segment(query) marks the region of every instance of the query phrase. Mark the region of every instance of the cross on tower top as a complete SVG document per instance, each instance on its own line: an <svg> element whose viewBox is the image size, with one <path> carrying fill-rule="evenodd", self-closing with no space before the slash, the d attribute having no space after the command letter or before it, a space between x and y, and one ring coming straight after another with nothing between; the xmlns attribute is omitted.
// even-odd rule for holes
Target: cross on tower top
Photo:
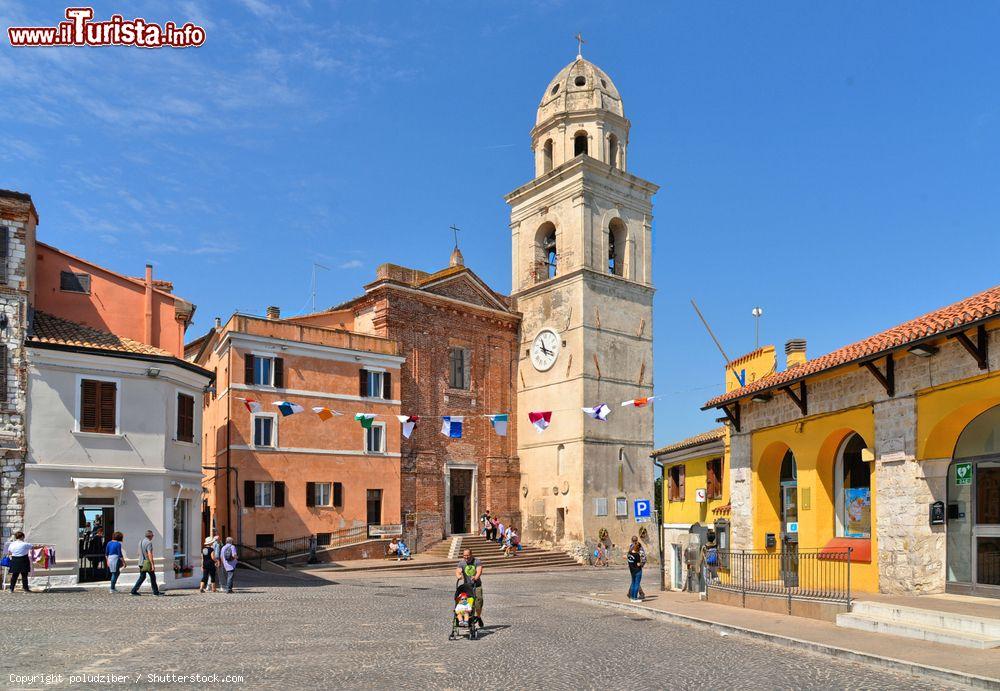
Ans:
<svg viewBox="0 0 1000 691"><path fill-rule="evenodd" d="M459 244L458 241L458 237L457 233L462 230L455 225L453 223L449 228L453 231L455 244L455 248L458 248Z"/></svg>
<svg viewBox="0 0 1000 691"><path fill-rule="evenodd" d="M578 32L575 37L578 42L578 59L582 59L582 46L585 42L582 36L582 32Z"/></svg>

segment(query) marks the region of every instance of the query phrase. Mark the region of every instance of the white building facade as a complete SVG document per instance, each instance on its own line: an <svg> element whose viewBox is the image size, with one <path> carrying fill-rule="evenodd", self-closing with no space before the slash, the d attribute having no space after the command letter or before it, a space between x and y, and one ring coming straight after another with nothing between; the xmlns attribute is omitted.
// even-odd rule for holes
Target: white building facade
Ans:
<svg viewBox="0 0 1000 691"><path fill-rule="evenodd" d="M202 527L201 415L203 394L212 379L211 373L158 349L40 313L35 317L34 334L28 341L28 451L25 467L25 531L32 544L54 546L57 563L47 570L36 569L31 578L36 585L63 586L106 581L108 576L101 559L105 543L115 531L123 532L127 567L119 579L119 590L138 580L139 542L146 530L153 530L156 577L162 589L194 587L200 578Z"/></svg>

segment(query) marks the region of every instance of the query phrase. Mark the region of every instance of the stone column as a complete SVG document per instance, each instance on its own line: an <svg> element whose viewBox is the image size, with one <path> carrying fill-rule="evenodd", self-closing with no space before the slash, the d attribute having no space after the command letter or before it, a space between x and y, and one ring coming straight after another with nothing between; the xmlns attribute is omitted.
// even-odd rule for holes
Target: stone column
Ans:
<svg viewBox="0 0 1000 691"><path fill-rule="evenodd" d="M730 439L730 495L731 513L730 517L731 529L731 550L752 550L754 544L752 507L753 497L752 484L753 480L751 471L752 463L751 433L738 433L732 432Z"/></svg>

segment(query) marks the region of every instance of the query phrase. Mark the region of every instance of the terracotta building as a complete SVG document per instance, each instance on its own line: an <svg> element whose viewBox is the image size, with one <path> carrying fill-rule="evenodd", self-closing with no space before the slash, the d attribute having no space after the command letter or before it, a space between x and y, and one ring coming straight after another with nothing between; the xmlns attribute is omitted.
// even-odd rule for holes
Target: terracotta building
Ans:
<svg viewBox="0 0 1000 691"><path fill-rule="evenodd" d="M281 319L277 308L268 308L268 318L236 314L187 346L187 358L217 374L216 390L206 395L203 438L206 494L205 532L213 529L246 545L268 546L273 543L316 535L320 546L328 544L339 532L371 526L400 524L399 371L402 360L393 341L371 335ZM304 411L286 416L275 403L283 400L301 406ZM377 415L369 430L354 419L356 412ZM325 408L332 412L319 416L313 408Z"/></svg>
<svg viewBox="0 0 1000 691"><path fill-rule="evenodd" d="M401 501L405 531L419 550L447 536L474 531L477 518L487 507L506 522L520 527L518 500L520 473L517 455L517 426L515 385L520 317L511 307L509 298L494 292L464 264L456 247L448 267L433 274L387 263L378 268L376 280L365 286L365 294L327 311L301 317L295 321L374 334L399 343L399 353L405 360L400 373L402 413L421 417L410 439L402 440ZM444 415L464 417L461 438L450 438L440 432ZM487 414L509 413L506 437L495 433Z"/></svg>

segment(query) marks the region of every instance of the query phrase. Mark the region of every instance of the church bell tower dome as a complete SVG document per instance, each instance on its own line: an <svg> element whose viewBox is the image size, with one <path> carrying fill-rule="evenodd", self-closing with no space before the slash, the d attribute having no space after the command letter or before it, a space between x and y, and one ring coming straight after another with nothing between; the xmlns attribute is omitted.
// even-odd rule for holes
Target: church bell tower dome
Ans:
<svg viewBox="0 0 1000 691"><path fill-rule="evenodd" d="M580 155L586 155L620 170L625 170L629 122L625 117L621 96L608 74L591 62L578 55L576 59L564 67L548 84L537 109L535 126L532 131L532 149L535 155L536 177L540 177Z"/></svg>

